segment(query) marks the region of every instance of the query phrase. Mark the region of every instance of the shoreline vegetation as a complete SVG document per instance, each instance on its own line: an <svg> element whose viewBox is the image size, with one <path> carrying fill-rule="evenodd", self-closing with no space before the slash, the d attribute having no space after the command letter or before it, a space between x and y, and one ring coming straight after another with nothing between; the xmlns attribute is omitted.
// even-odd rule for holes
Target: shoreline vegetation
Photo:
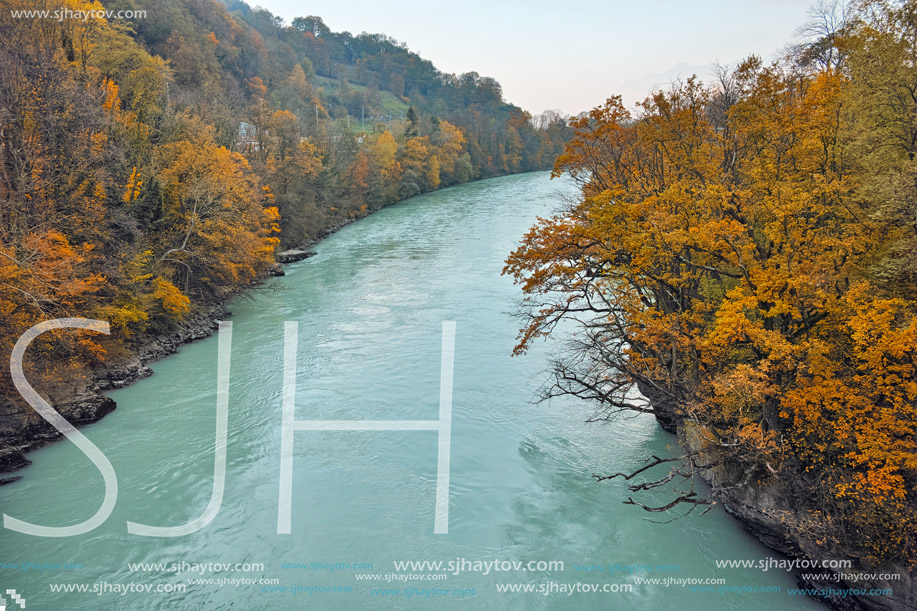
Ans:
<svg viewBox="0 0 917 611"><path fill-rule="evenodd" d="M80 0L44 3L88 18L68 19L16 18L13 11L40 9L34 1L0 0L0 205L0 352L8 357L16 340L27 328L50 318L81 317L109 321L110 336L71 331L44 334L31 345L23 367L28 381L75 425L96 421L115 407L99 390L122 386L149 373L146 363L174 352L180 344L209 335L227 300L269 275L282 273L276 262L278 252L301 249L334 231L385 206L425 192L478 179L549 168L572 131L557 111L535 116L504 101L499 83L476 73L448 75L386 35L334 33L317 16L304 17L287 24L270 13L235 0L132 0L131 7L143 19L104 19L100 2ZM25 403L13 387L8 367L0 372L0 471L11 471L29 464L22 453L59 436ZM104 9L119 9L122 3L112 0Z"/></svg>
<svg viewBox="0 0 917 611"><path fill-rule="evenodd" d="M117 403L102 393L109 390L124 388L153 374L150 365L178 352L181 346L211 336L217 331L219 321L232 318L232 313L225 308L228 301L253 290L269 278L284 275L283 266L309 257L296 258L288 261L282 261L278 254L278 259L273 266L247 286L225 296L222 300L199 304L176 326L165 333L136 338L130 351L121 361L107 361L89 374L89 380L79 387L73 388L70 396L65 396L53 407L77 427L85 426L99 421L116 409ZM20 427L5 430L0 451L0 485L11 483L23 477L13 473L30 465L26 454L63 438L59 431L40 418L31 418ZM310 257L313 253L309 249L361 217L337 224L301 247Z"/></svg>
<svg viewBox="0 0 917 611"><path fill-rule="evenodd" d="M622 412L653 413L663 428L680 436L682 454L675 459L648 458L630 474L596 475L597 480L627 478L631 495L623 501L670 520L719 503L766 544L790 555L815 560L851 560L854 567L843 572L875 574L870 582L799 578L806 588L863 589L863 596L826 595L826 603L843 610L915 608L917 593L917 197L917 5L869 0L851 5L823 4L806 27L807 38L770 66L753 56L733 68L722 68L711 87L691 78L649 95L632 114L617 96L571 122L577 132L556 164L553 175L570 174L580 187L580 199L532 227L504 269L526 292L518 353L568 319L579 327L544 396L574 395L597 403L596 420L612 420ZM694 488L698 476L713 486L709 496ZM873 598L864 594L872 587L893 592Z"/></svg>

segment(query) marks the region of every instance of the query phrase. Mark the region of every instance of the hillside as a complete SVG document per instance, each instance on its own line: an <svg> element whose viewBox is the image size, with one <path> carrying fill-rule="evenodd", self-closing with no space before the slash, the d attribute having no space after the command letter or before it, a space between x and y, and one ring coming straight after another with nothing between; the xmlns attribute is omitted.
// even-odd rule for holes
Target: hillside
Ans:
<svg viewBox="0 0 917 611"><path fill-rule="evenodd" d="M224 5L211 0L135 0L42 2L0 1L0 201L0 346L7 359L15 340L29 327L51 318L76 316L110 321L111 336L50 334L30 349L35 359L25 364L29 379L56 402L65 402L91 388L94 372L136 359L135 350L163 337L189 336L188 321L261 279L272 268L276 248L306 245L335 228L403 198L475 179L550 167L568 135L564 119L549 113L534 120L527 112L504 101L498 83L473 73L455 77L438 72L433 65L384 35L333 34L316 16L297 19L290 26L268 13L234 1ZM0 446L23 442L21 430L37 416L20 401L5 370L0 385L8 400L0 406ZM131 11L135 19L107 19L95 10ZM54 19L58 10L70 10L74 18Z"/></svg>

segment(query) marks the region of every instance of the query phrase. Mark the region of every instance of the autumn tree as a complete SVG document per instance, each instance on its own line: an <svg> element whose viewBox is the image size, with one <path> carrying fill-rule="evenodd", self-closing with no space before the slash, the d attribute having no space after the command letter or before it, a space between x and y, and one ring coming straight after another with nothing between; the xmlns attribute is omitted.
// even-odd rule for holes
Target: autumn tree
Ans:
<svg viewBox="0 0 917 611"><path fill-rule="evenodd" d="M447 121L440 121L437 130L431 138L433 147L435 148L440 167L439 171L444 185L449 185L464 182L470 179L470 164L468 158L464 152L465 137L461 130Z"/></svg>
<svg viewBox="0 0 917 611"><path fill-rule="evenodd" d="M184 140L162 146L157 152L157 163L161 168L156 177L162 194L159 246L155 252L158 263L169 271L165 281L177 280L183 291L219 293L254 280L273 260L273 251L279 239L272 235L280 229L276 224L279 216L276 207L266 205L265 196L243 157L215 144L206 134L192 140Z"/></svg>
<svg viewBox="0 0 917 611"><path fill-rule="evenodd" d="M865 566L883 560L915 562L917 552L910 534L917 506L912 483L917 475L917 303L895 284L881 281L876 267L899 237L902 214L879 213L897 199L879 191L868 168L871 136L844 141L864 115L845 111L844 102L858 85L832 62L804 72L784 64L767 65L751 57L712 90L693 78L647 97L633 117L617 97L571 123L577 133L555 165L555 175L570 174L580 187L581 199L550 218L539 221L508 260L506 270L520 282L527 296L518 353L567 318L582 325L566 358L558 362L549 395L571 394L595 401L604 420L621 411L653 412L665 427L682 435L687 453L671 475L636 490L676 482L684 486L672 504L650 510L705 503L691 487L691 475L717 469L736 475L713 494L728 494L728 486L771 486L800 501L789 531L822 553L854 553ZM875 98L896 91L891 86L860 103L881 105ZM903 118L886 104L880 106L900 123ZM912 64L901 57L892 63L900 68ZM900 269L913 274L913 266L905 260Z"/></svg>
<svg viewBox="0 0 917 611"><path fill-rule="evenodd" d="M430 153L428 136L412 137L406 140L403 149L399 151L400 157L399 163L402 171L399 193L400 198L407 198L437 188L439 181L439 163L435 156Z"/></svg>

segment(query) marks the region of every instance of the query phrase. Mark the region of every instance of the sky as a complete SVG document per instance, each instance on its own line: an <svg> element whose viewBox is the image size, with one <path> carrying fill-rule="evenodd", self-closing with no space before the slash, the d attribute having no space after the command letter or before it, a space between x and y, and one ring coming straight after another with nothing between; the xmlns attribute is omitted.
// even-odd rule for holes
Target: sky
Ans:
<svg viewBox="0 0 917 611"><path fill-rule="evenodd" d="M692 74L709 79L713 63L732 64L752 54L771 60L794 36L806 19L812 0L694 0L690 2L665 0L605 0L504 2L481 0L460 0L444 3L415 0L385 2L378 0L335 0L318 3L299 0L248 0L291 22L296 16L319 15L333 31L384 33L397 39L448 74L474 71L500 81L506 100L534 113L553 108L572 115L598 105L613 94L621 94L628 106L643 98L651 89Z"/></svg>

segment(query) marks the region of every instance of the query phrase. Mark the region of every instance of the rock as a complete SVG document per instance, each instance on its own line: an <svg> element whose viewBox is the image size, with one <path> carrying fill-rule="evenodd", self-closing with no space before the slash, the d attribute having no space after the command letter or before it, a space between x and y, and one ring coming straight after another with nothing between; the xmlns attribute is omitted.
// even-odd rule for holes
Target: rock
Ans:
<svg viewBox="0 0 917 611"><path fill-rule="evenodd" d="M0 452L0 472L11 472L26 467L32 463L26 458L19 449L8 448Z"/></svg>
<svg viewBox="0 0 917 611"><path fill-rule="evenodd" d="M312 251L296 250L287 250L276 255L277 262L282 263L290 263L304 260L305 259L316 255L316 253Z"/></svg>
<svg viewBox="0 0 917 611"><path fill-rule="evenodd" d="M667 432L675 434L680 420L679 411L674 400L649 384L638 381L637 384L639 392L652 404L654 415L661 428Z"/></svg>
<svg viewBox="0 0 917 611"><path fill-rule="evenodd" d="M285 271L280 263L274 263L271 267L268 272L270 276L275 277L285 276Z"/></svg>
<svg viewBox="0 0 917 611"><path fill-rule="evenodd" d="M144 366L139 358L135 357L128 361L110 365L99 371L98 370L96 384L100 390L105 390L122 388L139 379L152 375L152 371L148 367Z"/></svg>
<svg viewBox="0 0 917 611"><path fill-rule="evenodd" d="M71 402L58 405L56 408L63 416L75 426L79 426L95 422L113 411L116 407L116 402L108 396L96 394L80 397Z"/></svg>

